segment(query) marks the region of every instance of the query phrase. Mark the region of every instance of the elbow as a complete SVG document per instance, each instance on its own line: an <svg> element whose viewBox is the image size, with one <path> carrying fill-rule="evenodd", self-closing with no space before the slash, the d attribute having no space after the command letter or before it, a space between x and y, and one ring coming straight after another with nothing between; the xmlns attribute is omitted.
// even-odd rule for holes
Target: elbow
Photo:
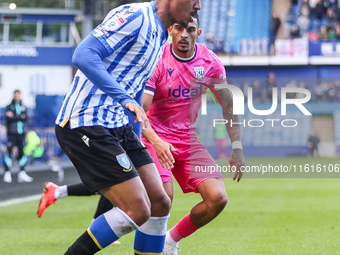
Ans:
<svg viewBox="0 0 340 255"><path fill-rule="evenodd" d="M72 65L78 68L79 69L81 69L82 65L81 67L82 62L81 59L81 54L80 56L79 51L76 50L78 49L76 49L73 55L72 60Z"/></svg>

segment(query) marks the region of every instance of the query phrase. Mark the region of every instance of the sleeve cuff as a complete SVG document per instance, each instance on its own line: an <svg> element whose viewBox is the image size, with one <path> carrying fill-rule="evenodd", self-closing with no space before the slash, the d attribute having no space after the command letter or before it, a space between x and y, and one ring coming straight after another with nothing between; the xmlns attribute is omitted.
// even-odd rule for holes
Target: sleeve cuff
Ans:
<svg viewBox="0 0 340 255"><path fill-rule="evenodd" d="M133 103L138 104L135 100L131 98L132 99L126 98L128 99L123 99L118 102L125 108L125 105L130 102Z"/></svg>

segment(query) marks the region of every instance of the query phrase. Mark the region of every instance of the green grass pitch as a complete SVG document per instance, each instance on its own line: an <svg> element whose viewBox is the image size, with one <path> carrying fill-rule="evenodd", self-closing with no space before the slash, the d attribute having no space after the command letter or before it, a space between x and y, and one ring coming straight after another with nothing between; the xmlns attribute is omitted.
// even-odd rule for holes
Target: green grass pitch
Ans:
<svg viewBox="0 0 340 255"><path fill-rule="evenodd" d="M340 179L336 178L248 178L244 177L241 182L237 183L228 178L224 180L229 198L228 204L224 211L212 222L189 237L181 241L179 254L187 255L254 254L340 254ZM98 201L98 196L91 197L73 197L63 198L46 210L42 218L36 218L37 201L29 202L0 208L0 254L17 255L59 255L64 253L68 247L89 225ZM193 207L201 199L198 194L183 194L177 185L175 185L175 196L168 227L171 227ZM297 164L333 164L340 163L338 159L302 158L256 159L246 159L248 165L266 163L289 165L293 162ZM99 253L104 255L118 254L127 255L132 253L134 233L121 238L122 245L112 245Z"/></svg>

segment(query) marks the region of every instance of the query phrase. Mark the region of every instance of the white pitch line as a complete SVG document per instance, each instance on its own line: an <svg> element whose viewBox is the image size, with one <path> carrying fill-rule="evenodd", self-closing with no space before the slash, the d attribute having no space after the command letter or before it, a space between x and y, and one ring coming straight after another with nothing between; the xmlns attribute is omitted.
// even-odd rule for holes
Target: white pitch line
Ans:
<svg viewBox="0 0 340 255"><path fill-rule="evenodd" d="M41 199L42 194L37 194L39 195L34 195L26 197L14 199L6 200L2 202L0 202L0 207L4 207L16 204L20 204L21 203L32 201Z"/></svg>

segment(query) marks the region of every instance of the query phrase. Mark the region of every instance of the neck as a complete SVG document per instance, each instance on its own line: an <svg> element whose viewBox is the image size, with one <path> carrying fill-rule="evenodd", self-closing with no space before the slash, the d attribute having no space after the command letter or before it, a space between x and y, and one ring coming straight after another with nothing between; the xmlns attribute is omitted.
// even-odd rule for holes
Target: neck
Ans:
<svg viewBox="0 0 340 255"><path fill-rule="evenodd" d="M182 60L189 60L193 58L195 54L196 48L194 44L194 47L187 52L185 53L179 52L175 47L174 49L174 44L172 44L172 48L174 55L178 58Z"/></svg>
<svg viewBox="0 0 340 255"><path fill-rule="evenodd" d="M156 10L157 15L159 19L160 19L162 23L164 28L167 29L175 22L171 16L169 11L170 7L170 1L159 0L155 0Z"/></svg>

